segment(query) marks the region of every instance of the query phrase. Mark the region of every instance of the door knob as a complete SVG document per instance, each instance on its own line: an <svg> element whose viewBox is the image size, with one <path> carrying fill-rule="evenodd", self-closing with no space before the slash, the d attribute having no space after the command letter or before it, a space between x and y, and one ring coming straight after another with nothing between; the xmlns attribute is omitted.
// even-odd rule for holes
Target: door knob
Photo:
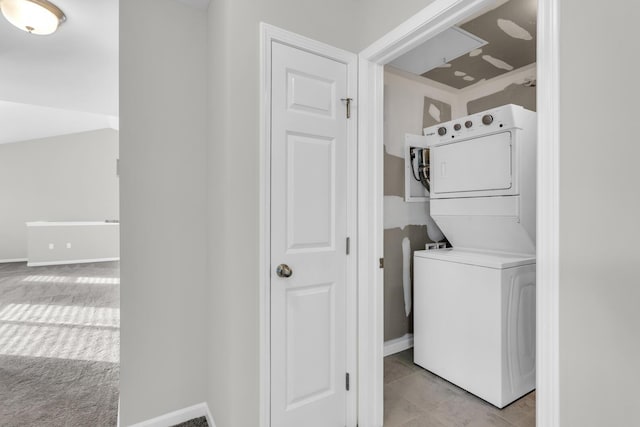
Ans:
<svg viewBox="0 0 640 427"><path fill-rule="evenodd" d="M276 269L276 273L279 277L283 278L287 278L291 276L293 272L292 271L292 270L288 265L284 264L279 264Z"/></svg>

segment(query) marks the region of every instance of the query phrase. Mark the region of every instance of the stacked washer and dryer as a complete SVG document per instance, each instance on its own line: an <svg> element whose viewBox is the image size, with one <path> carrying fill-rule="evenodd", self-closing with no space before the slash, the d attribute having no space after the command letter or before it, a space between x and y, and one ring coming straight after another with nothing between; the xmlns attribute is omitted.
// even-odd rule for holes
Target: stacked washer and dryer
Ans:
<svg viewBox="0 0 640 427"><path fill-rule="evenodd" d="M430 214L451 244L452 249L415 251L414 257L414 362L498 407L502 408L535 388L535 315L536 153L536 113L514 105L507 105L425 129L422 137L409 137L407 141L421 141L421 148L429 160L429 180Z"/></svg>

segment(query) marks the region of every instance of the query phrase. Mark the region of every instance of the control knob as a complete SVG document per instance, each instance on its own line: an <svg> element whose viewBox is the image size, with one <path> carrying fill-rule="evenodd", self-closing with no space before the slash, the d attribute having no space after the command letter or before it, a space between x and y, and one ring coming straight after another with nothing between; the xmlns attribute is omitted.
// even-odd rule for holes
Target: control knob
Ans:
<svg viewBox="0 0 640 427"><path fill-rule="evenodd" d="M442 136L446 134L447 132L447 131L446 127L439 127L438 130L438 135Z"/></svg>
<svg viewBox="0 0 640 427"><path fill-rule="evenodd" d="M485 125L490 125L494 120L493 116L488 114L482 117L482 123Z"/></svg>
<svg viewBox="0 0 640 427"><path fill-rule="evenodd" d="M473 122L469 120L465 122L465 127L467 128L471 128L473 126Z"/></svg>
<svg viewBox="0 0 640 427"><path fill-rule="evenodd" d="M455 123L457 124L454 124L454 130L459 131L461 129L461 125L459 123Z"/></svg>

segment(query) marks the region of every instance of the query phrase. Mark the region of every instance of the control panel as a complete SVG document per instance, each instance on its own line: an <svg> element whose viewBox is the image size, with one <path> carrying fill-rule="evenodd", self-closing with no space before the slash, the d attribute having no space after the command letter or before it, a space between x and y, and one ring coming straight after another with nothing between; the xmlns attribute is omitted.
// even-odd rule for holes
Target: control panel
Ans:
<svg viewBox="0 0 640 427"><path fill-rule="evenodd" d="M477 114L468 116L423 129L426 138L428 146L452 142L462 139L472 138L481 135L514 128L515 124L513 109L522 107L511 105L506 105Z"/></svg>

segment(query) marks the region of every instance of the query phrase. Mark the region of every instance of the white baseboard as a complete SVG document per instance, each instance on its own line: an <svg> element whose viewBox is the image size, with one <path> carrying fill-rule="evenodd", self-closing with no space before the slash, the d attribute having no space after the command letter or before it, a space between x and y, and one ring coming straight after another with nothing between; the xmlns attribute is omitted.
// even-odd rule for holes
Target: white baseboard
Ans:
<svg viewBox="0 0 640 427"><path fill-rule="evenodd" d="M395 354L413 347L413 334L408 333L403 336L384 342L384 357Z"/></svg>
<svg viewBox="0 0 640 427"><path fill-rule="evenodd" d="M148 420L129 426L130 427L170 427L202 416L206 417L209 427L215 427L215 423L212 417L207 404L204 402L192 406L168 413L152 419Z"/></svg>
<svg viewBox="0 0 640 427"><path fill-rule="evenodd" d="M18 258L14 259L0 259L0 263L9 263L22 262L26 262L27 260L27 258Z"/></svg>
<svg viewBox="0 0 640 427"><path fill-rule="evenodd" d="M28 262L26 266L30 267L44 266L57 265L75 264L90 263L105 262L114 261L118 261L120 260L119 256L114 258L106 258L92 259L70 260L57 261L35 262Z"/></svg>

